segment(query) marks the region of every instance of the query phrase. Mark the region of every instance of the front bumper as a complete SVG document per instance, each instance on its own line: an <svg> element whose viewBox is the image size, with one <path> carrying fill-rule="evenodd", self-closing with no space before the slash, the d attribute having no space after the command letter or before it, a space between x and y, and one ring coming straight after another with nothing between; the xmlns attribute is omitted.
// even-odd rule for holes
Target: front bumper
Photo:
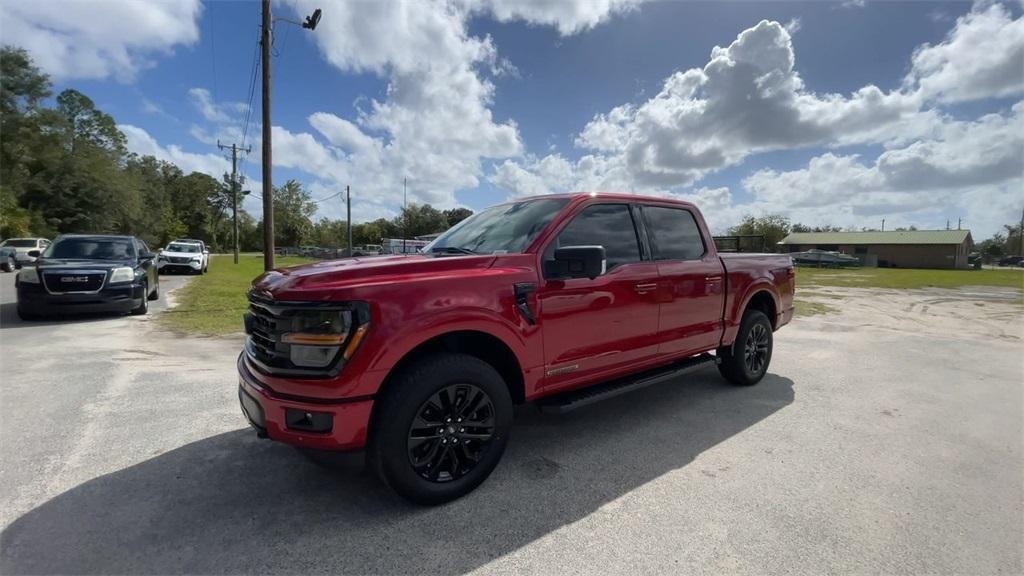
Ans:
<svg viewBox="0 0 1024 576"><path fill-rule="evenodd" d="M186 271L197 272L202 269L202 262L176 263L165 261L161 261L157 260L157 267L159 271Z"/></svg>
<svg viewBox="0 0 1024 576"><path fill-rule="evenodd" d="M262 385L253 377L245 363L244 352L238 357L237 364L239 379L239 398L243 414L261 436L296 446L325 450L342 451L359 449L365 446L373 400L369 399L346 401L326 401L314 399L303 399L280 395Z"/></svg>
<svg viewBox="0 0 1024 576"><path fill-rule="evenodd" d="M79 293L49 294L40 283L17 282L17 306L24 311L33 314L40 315L74 313L87 313L114 312L125 313L140 306L145 296L142 285L133 285L127 284L122 286L106 287L95 293Z"/></svg>

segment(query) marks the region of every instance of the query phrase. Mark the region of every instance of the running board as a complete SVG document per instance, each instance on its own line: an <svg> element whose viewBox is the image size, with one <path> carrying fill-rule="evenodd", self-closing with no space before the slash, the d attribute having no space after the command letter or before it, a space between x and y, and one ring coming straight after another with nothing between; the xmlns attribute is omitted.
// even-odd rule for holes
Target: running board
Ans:
<svg viewBox="0 0 1024 576"><path fill-rule="evenodd" d="M537 404L543 414L562 414L607 399L631 392L702 367L717 364L718 358L708 352L676 362L669 365L630 376L547 397L538 401Z"/></svg>

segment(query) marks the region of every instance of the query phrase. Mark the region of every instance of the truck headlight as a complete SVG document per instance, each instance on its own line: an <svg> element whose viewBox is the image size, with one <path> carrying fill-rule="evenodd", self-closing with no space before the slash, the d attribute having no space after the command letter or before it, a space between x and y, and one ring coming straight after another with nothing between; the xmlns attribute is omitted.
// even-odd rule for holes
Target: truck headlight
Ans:
<svg viewBox="0 0 1024 576"><path fill-rule="evenodd" d="M114 283L129 282L133 281L135 276L133 268L129 267L120 267L112 270L109 282Z"/></svg>
<svg viewBox="0 0 1024 576"><path fill-rule="evenodd" d="M297 366L320 368L330 365L344 348L343 356L346 361L358 346L366 332L368 325L364 323L353 330L353 312L349 310L336 310L324 311L310 310L298 312L291 316L291 330L281 336L281 341L289 345L290 361Z"/></svg>
<svg viewBox="0 0 1024 576"><path fill-rule="evenodd" d="M39 283L39 278L37 270L34 266L29 266L21 269L17 277L18 281L22 283L31 283L35 284Z"/></svg>
<svg viewBox="0 0 1024 576"><path fill-rule="evenodd" d="M201 262L202 260L202 256L194 256L196 257L192 257L191 260L193 262Z"/></svg>

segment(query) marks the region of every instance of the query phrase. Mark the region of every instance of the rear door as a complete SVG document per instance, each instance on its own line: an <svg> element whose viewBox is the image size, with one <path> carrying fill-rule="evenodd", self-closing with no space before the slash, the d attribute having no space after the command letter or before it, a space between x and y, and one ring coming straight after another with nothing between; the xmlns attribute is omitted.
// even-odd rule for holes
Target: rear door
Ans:
<svg viewBox="0 0 1024 576"><path fill-rule="evenodd" d="M640 236L633 217L634 208L626 203L603 203L586 206L563 228L544 250L543 261L552 260L556 247L579 245L602 245L606 251L607 272L596 278L553 279L545 278L537 292L545 355L545 388L569 387L578 382L634 365L657 354L658 308L656 297L658 268L642 251Z"/></svg>
<svg viewBox="0 0 1024 576"><path fill-rule="evenodd" d="M659 354L673 354L696 353L715 348L720 341L723 328L722 318L725 284L723 265L714 250L705 243L705 238L694 214L686 208L661 205L643 205L642 210L651 245L651 250L665 292L660 293Z"/></svg>

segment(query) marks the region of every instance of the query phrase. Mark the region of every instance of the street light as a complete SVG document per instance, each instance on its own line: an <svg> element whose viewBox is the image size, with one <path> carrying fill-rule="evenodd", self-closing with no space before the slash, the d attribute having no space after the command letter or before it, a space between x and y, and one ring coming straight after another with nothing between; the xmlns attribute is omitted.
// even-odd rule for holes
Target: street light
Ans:
<svg viewBox="0 0 1024 576"><path fill-rule="evenodd" d="M322 16L322 11L318 8L302 22L295 21L285 18L271 19L270 0L262 0L261 39L262 85L262 161L264 241L264 267L267 272L274 268L274 227L272 171L271 116L271 63L270 54L272 22L281 21L297 25L309 30L315 30Z"/></svg>

